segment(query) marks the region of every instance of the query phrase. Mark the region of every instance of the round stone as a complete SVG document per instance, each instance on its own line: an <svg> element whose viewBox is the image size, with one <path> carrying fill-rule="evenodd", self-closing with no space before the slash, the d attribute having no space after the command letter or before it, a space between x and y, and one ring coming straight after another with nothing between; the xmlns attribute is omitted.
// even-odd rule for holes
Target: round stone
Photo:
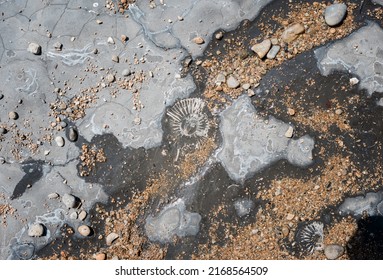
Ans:
<svg viewBox="0 0 383 280"><path fill-rule="evenodd" d="M343 21L345 17L347 12L347 8L346 4L342 3L337 3L331 5L326 8L324 16L325 16L325 20L326 24L330 26L334 26L338 25Z"/></svg>
<svg viewBox="0 0 383 280"><path fill-rule="evenodd" d="M7 130L5 128L1 127L0 130L0 134L6 134L7 132Z"/></svg>
<svg viewBox="0 0 383 280"><path fill-rule="evenodd" d="M267 39L259 43L252 46L251 50L257 54L261 59L266 56L270 49L272 45L270 39Z"/></svg>
<svg viewBox="0 0 383 280"><path fill-rule="evenodd" d="M104 253L98 253L95 257L96 260L105 260L106 258L106 254Z"/></svg>
<svg viewBox="0 0 383 280"><path fill-rule="evenodd" d="M83 210L79 213L78 218L78 219L83 221L84 220L85 220L87 216L87 212Z"/></svg>
<svg viewBox="0 0 383 280"><path fill-rule="evenodd" d="M76 199L73 195L69 194L64 194L62 198L62 202L64 203L67 208L74 208L76 205Z"/></svg>
<svg viewBox="0 0 383 280"><path fill-rule="evenodd" d="M300 23L296 23L292 25L291 25L285 29L283 33L282 34L281 38L284 42L289 43L293 41L298 38L299 34L301 34L305 32L305 27Z"/></svg>
<svg viewBox="0 0 383 280"><path fill-rule="evenodd" d="M38 223L34 223L36 224L31 225L28 231L28 236L33 237L38 237L42 236L44 232L44 228L42 224Z"/></svg>
<svg viewBox="0 0 383 280"><path fill-rule="evenodd" d="M0 164L4 164L5 162L5 158L4 157L0 157Z"/></svg>
<svg viewBox="0 0 383 280"><path fill-rule="evenodd" d="M129 69L125 69L122 71L122 75L124 76L128 76L131 75L131 71Z"/></svg>
<svg viewBox="0 0 383 280"><path fill-rule="evenodd" d="M72 212L69 217L71 218L69 219L76 220L78 217L78 213L76 212Z"/></svg>
<svg viewBox="0 0 383 280"><path fill-rule="evenodd" d="M334 260L338 258L343 255L344 251L344 248L341 246L337 244L330 244L332 245L327 245L324 250L325 255L327 259L332 260Z"/></svg>
<svg viewBox="0 0 383 280"><path fill-rule="evenodd" d="M8 115L10 119L14 120L18 119L18 115L17 112L11 111Z"/></svg>
<svg viewBox="0 0 383 280"><path fill-rule="evenodd" d="M56 144L60 147L63 147L65 144L64 138L60 136L57 136L55 139Z"/></svg>
<svg viewBox="0 0 383 280"><path fill-rule="evenodd" d="M48 195L48 198L51 199L55 199L59 197L59 194L55 193L52 193Z"/></svg>
<svg viewBox="0 0 383 280"><path fill-rule="evenodd" d="M82 225L78 227L78 232L83 236L89 236L91 233L91 228L89 226L85 225Z"/></svg>
<svg viewBox="0 0 383 280"><path fill-rule="evenodd" d="M198 45L203 44L205 43L205 42L203 38L201 37L195 37L194 39L193 37L193 42L196 44L200 44Z"/></svg>
<svg viewBox="0 0 383 280"><path fill-rule="evenodd" d="M110 83L114 82L115 80L115 76L113 74L109 74L106 76L106 80Z"/></svg>

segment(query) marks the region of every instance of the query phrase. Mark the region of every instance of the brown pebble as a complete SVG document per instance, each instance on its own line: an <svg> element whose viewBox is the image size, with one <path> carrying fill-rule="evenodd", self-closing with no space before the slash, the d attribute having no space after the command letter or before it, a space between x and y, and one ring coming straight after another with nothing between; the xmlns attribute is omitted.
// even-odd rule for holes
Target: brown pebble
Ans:
<svg viewBox="0 0 383 280"><path fill-rule="evenodd" d="M121 40L122 42L126 42L128 38L126 35L121 35Z"/></svg>
<svg viewBox="0 0 383 280"><path fill-rule="evenodd" d="M194 43L199 44L204 44L205 41L204 40L202 37L195 37L193 40Z"/></svg>
<svg viewBox="0 0 383 280"><path fill-rule="evenodd" d="M112 56L112 61L115 61L113 62L119 63L119 56L115 55Z"/></svg>
<svg viewBox="0 0 383 280"><path fill-rule="evenodd" d="M288 108L287 112L290 116L294 116L295 114L295 110L291 108Z"/></svg>
<svg viewBox="0 0 383 280"><path fill-rule="evenodd" d="M336 30L335 28L331 28L330 31L331 34L333 34L337 31Z"/></svg>
<svg viewBox="0 0 383 280"><path fill-rule="evenodd" d="M100 253L96 255L95 259L98 260L105 260L106 258L106 254L104 253Z"/></svg>

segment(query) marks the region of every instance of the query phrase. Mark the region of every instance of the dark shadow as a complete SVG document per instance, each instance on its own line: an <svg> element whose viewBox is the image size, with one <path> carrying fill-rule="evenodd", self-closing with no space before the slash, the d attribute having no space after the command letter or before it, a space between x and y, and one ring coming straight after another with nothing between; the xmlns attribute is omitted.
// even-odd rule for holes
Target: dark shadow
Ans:
<svg viewBox="0 0 383 280"><path fill-rule="evenodd" d="M383 260L383 216L370 216L372 217L363 218L358 221L358 228L355 234L349 241L347 245L347 251L350 259L361 260Z"/></svg>

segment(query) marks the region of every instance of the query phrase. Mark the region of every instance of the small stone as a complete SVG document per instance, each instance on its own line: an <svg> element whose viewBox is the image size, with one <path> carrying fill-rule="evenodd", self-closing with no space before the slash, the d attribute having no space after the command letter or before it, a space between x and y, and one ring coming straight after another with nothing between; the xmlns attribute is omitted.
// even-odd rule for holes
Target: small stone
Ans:
<svg viewBox="0 0 383 280"><path fill-rule="evenodd" d="M75 211L76 212L72 212L69 217L71 218L69 219L76 220L78 217L78 213Z"/></svg>
<svg viewBox="0 0 383 280"><path fill-rule="evenodd" d="M115 55L112 56L112 61L115 61L113 62L119 63L119 56Z"/></svg>
<svg viewBox="0 0 383 280"><path fill-rule="evenodd" d="M57 136L55 139L56 144L60 147L63 147L65 144L64 138L60 136Z"/></svg>
<svg viewBox="0 0 383 280"><path fill-rule="evenodd" d="M330 244L325 247L324 252L325 255L328 260L334 260L338 258L343 255L344 251L344 248L341 246L337 244Z"/></svg>
<svg viewBox="0 0 383 280"><path fill-rule="evenodd" d="M36 55L41 55L41 46L39 44L35 43L30 43L28 47L28 51Z"/></svg>
<svg viewBox="0 0 383 280"><path fill-rule="evenodd" d="M250 88L250 84L248 83L246 83L242 85L242 87L244 90L248 90Z"/></svg>
<svg viewBox="0 0 383 280"><path fill-rule="evenodd" d="M89 226L85 225L82 225L78 227L78 232L83 236L89 236L91 234L91 230Z"/></svg>
<svg viewBox="0 0 383 280"><path fill-rule="evenodd" d="M122 71L122 75L124 76L128 76L131 75L131 71L129 69L125 69Z"/></svg>
<svg viewBox="0 0 383 280"><path fill-rule="evenodd" d="M351 86L355 85L359 83L359 79L358 79L355 77L352 78L351 77L349 81Z"/></svg>
<svg viewBox="0 0 383 280"><path fill-rule="evenodd" d="M115 42L113 38L112 37L108 37L107 42L110 44L115 44Z"/></svg>
<svg viewBox="0 0 383 280"><path fill-rule="evenodd" d="M274 45L278 45L279 43L278 39L276 38L272 38L270 39L273 46Z"/></svg>
<svg viewBox="0 0 383 280"><path fill-rule="evenodd" d="M78 218L78 219L82 221L86 219L87 215L87 212L83 210L79 213Z"/></svg>
<svg viewBox="0 0 383 280"><path fill-rule="evenodd" d="M247 93L249 97L251 97L255 95L255 93L252 89L248 89Z"/></svg>
<svg viewBox="0 0 383 280"><path fill-rule="evenodd" d="M340 115L344 112L343 111L342 109L336 109L335 112L335 114Z"/></svg>
<svg viewBox="0 0 383 280"><path fill-rule="evenodd" d="M95 257L96 260L105 260L106 258L106 254L104 253L98 253Z"/></svg>
<svg viewBox="0 0 383 280"><path fill-rule="evenodd" d="M116 233L113 232L109 234L106 238L106 243L109 247L118 237L119 239L119 235Z"/></svg>
<svg viewBox="0 0 383 280"><path fill-rule="evenodd" d="M288 115L293 116L294 116L296 112L295 111L294 109L290 108L288 108L287 111Z"/></svg>
<svg viewBox="0 0 383 280"><path fill-rule="evenodd" d="M61 127L63 128L67 127L67 123L65 121L61 121L60 124Z"/></svg>
<svg viewBox="0 0 383 280"><path fill-rule="evenodd" d="M59 196L60 195L56 193L52 193L48 195L48 199L57 199Z"/></svg>
<svg viewBox="0 0 383 280"><path fill-rule="evenodd" d="M330 28L330 33L332 34L336 33L336 29L334 28Z"/></svg>
<svg viewBox="0 0 383 280"><path fill-rule="evenodd" d="M50 154L50 150L45 150L44 152L44 156L46 156Z"/></svg>
<svg viewBox="0 0 383 280"><path fill-rule="evenodd" d="M60 42L55 42L53 45L53 46L56 50L61 51L63 46Z"/></svg>
<svg viewBox="0 0 383 280"><path fill-rule="evenodd" d="M220 85L226 81L226 77L223 73L219 73L216 78L215 81L216 85Z"/></svg>
<svg viewBox="0 0 383 280"><path fill-rule="evenodd" d="M223 32L218 32L215 36L215 37L217 40L221 40L223 37Z"/></svg>
<svg viewBox="0 0 383 280"><path fill-rule="evenodd" d="M266 56L270 49L272 44L270 39L266 39L260 43L256 44L251 47L251 50L257 54L261 59Z"/></svg>
<svg viewBox="0 0 383 280"><path fill-rule="evenodd" d="M104 22L101 20L97 19L96 22L98 24L102 24Z"/></svg>
<svg viewBox="0 0 383 280"><path fill-rule="evenodd" d="M292 138L294 130L292 126L289 126L288 130L285 132L285 137L290 138Z"/></svg>
<svg viewBox="0 0 383 280"><path fill-rule="evenodd" d="M73 42L75 41L76 37L71 37L70 41Z"/></svg>
<svg viewBox="0 0 383 280"><path fill-rule="evenodd" d="M346 4L342 3L338 3L328 6L325 10L325 11L324 15L326 24L330 26L334 26L338 25L343 21L345 17L347 12L347 8Z"/></svg>
<svg viewBox="0 0 383 280"><path fill-rule="evenodd" d="M97 54L98 53L98 49L96 48L94 49L93 50L93 54Z"/></svg>
<svg viewBox="0 0 383 280"><path fill-rule="evenodd" d="M196 44L200 44L198 45L203 44L204 44L205 41L204 40L202 37L195 37L195 39L194 37L192 41Z"/></svg>
<svg viewBox="0 0 383 280"><path fill-rule="evenodd" d="M34 223L36 224L31 225L29 229L28 230L28 236L33 237L38 237L42 236L44 232L44 228L42 224L38 223Z"/></svg>
<svg viewBox="0 0 383 280"><path fill-rule="evenodd" d="M121 40L122 42L126 42L128 39L128 37L126 35L122 34L121 36Z"/></svg>
<svg viewBox="0 0 383 280"><path fill-rule="evenodd" d="M300 23L296 23L285 29L285 30L282 34L281 38L284 42L289 43L297 39L299 35L305 32L305 30L304 26Z"/></svg>
<svg viewBox="0 0 383 280"><path fill-rule="evenodd" d="M5 128L1 127L0 130L0 134L2 134L2 135L7 133L7 130Z"/></svg>
<svg viewBox="0 0 383 280"><path fill-rule="evenodd" d="M73 142L77 141L78 137L78 133L76 129L74 127L70 127L69 129L68 136L69 141Z"/></svg>
<svg viewBox="0 0 383 280"><path fill-rule="evenodd" d="M10 113L9 111L8 117L13 120L19 119L18 118L18 114L16 112L12 111Z"/></svg>
<svg viewBox="0 0 383 280"><path fill-rule="evenodd" d="M4 95L2 94L0 94L0 100L4 98Z"/></svg>
<svg viewBox="0 0 383 280"><path fill-rule="evenodd" d="M295 215L290 213L288 215L287 213L286 219L290 221L294 219Z"/></svg>
<svg viewBox="0 0 383 280"><path fill-rule="evenodd" d="M183 21L185 19L181 16L177 16L177 17L179 21Z"/></svg>
<svg viewBox="0 0 383 280"><path fill-rule="evenodd" d="M76 197L70 194L64 194L62 198L62 201L67 208L74 208L76 205Z"/></svg>
<svg viewBox="0 0 383 280"><path fill-rule="evenodd" d="M5 158L4 157L0 157L0 164L4 164L5 162Z"/></svg>
<svg viewBox="0 0 383 280"><path fill-rule="evenodd" d="M237 79L233 76L231 74L227 80L227 86L230 88L234 89L239 87L240 85L240 84Z"/></svg>
<svg viewBox="0 0 383 280"><path fill-rule="evenodd" d="M273 45L267 54L267 56L265 56L269 59L274 59L280 50L281 47L278 45Z"/></svg>
<svg viewBox="0 0 383 280"><path fill-rule="evenodd" d="M106 80L110 83L114 82L115 80L115 76L113 74L109 74L106 76Z"/></svg>

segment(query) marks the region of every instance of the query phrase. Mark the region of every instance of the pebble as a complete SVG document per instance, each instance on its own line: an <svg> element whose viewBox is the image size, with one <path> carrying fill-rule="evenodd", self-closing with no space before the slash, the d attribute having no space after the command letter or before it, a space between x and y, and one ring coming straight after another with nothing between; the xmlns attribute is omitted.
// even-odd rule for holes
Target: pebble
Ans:
<svg viewBox="0 0 383 280"><path fill-rule="evenodd" d="M278 45L273 45L267 54L267 58L270 59L274 59L280 50L281 47Z"/></svg>
<svg viewBox="0 0 383 280"><path fill-rule="evenodd" d="M76 212L72 212L69 217L71 218L69 219L76 220L78 217L78 213Z"/></svg>
<svg viewBox="0 0 383 280"><path fill-rule="evenodd" d="M60 124L61 127L63 128L67 127L67 123L63 121L61 121Z"/></svg>
<svg viewBox="0 0 383 280"><path fill-rule="evenodd" d="M237 79L233 76L229 76L229 78L227 80L227 85L228 87L233 89L238 88L240 84Z"/></svg>
<svg viewBox="0 0 383 280"><path fill-rule="evenodd" d="M57 42L53 44L53 47L57 50L61 51L63 46L60 42Z"/></svg>
<svg viewBox="0 0 383 280"><path fill-rule="evenodd" d="M116 233L113 232L109 234L106 238L106 244L109 246L120 236Z"/></svg>
<svg viewBox="0 0 383 280"><path fill-rule="evenodd" d="M285 30L282 34L281 38L284 42L289 43L293 41L298 38L299 34L301 34L305 32L305 30L304 26L300 23L296 23L285 29Z"/></svg>
<svg viewBox="0 0 383 280"><path fill-rule="evenodd" d="M343 255L344 251L344 248L341 246L337 244L330 244L325 247L324 252L325 255L328 260L334 260L338 258Z"/></svg>
<svg viewBox="0 0 383 280"><path fill-rule="evenodd" d="M251 97L255 95L255 93L252 89L248 89L247 93L249 97Z"/></svg>
<svg viewBox="0 0 383 280"><path fill-rule="evenodd" d="M192 41L196 44L200 44L198 45L203 44L205 43L205 42L203 38L201 37L195 37L195 39L194 37Z"/></svg>
<svg viewBox="0 0 383 280"><path fill-rule="evenodd" d="M7 130L5 128L1 127L0 130L0 134L6 134Z"/></svg>
<svg viewBox="0 0 383 280"><path fill-rule="evenodd" d="M96 22L98 24L102 24L104 22L101 20L97 19Z"/></svg>
<svg viewBox="0 0 383 280"><path fill-rule="evenodd" d="M335 112L335 114L340 115L344 112L343 111L342 109L336 109Z"/></svg>
<svg viewBox="0 0 383 280"><path fill-rule="evenodd" d="M73 142L77 141L78 137L78 133L76 129L74 127L70 127L69 129L68 136L69 141Z"/></svg>
<svg viewBox="0 0 383 280"><path fill-rule="evenodd" d="M14 120L18 119L18 115L17 112L12 111L10 112L9 112L8 116L9 118Z"/></svg>
<svg viewBox="0 0 383 280"><path fill-rule="evenodd" d="M129 69L125 69L122 71L122 75L124 76L128 76L131 75L131 71Z"/></svg>
<svg viewBox="0 0 383 280"><path fill-rule="evenodd" d="M65 144L64 138L60 136L57 136L55 139L56 144L60 147L63 147Z"/></svg>
<svg viewBox="0 0 383 280"><path fill-rule="evenodd" d="M52 193L48 195L48 199L55 199L59 197L59 194L55 193Z"/></svg>
<svg viewBox="0 0 383 280"><path fill-rule="evenodd" d="M288 215L287 213L286 219L290 221L290 220L294 219L295 215L290 213Z"/></svg>
<svg viewBox="0 0 383 280"><path fill-rule="evenodd" d="M126 35L122 34L121 36L121 40L122 42L126 42L128 39L128 37Z"/></svg>
<svg viewBox="0 0 383 280"><path fill-rule="evenodd" d="M87 216L87 212L83 210L79 213L78 218L78 219L83 221L84 220L85 220Z"/></svg>
<svg viewBox="0 0 383 280"><path fill-rule="evenodd" d="M44 228L42 224L38 223L34 223L36 224L31 225L28 231L28 236L33 237L38 237L42 236L44 232Z"/></svg>
<svg viewBox="0 0 383 280"><path fill-rule="evenodd" d="M115 44L115 42L113 38L112 37L108 37L107 42L110 44Z"/></svg>
<svg viewBox="0 0 383 280"><path fill-rule="evenodd" d="M119 56L115 55L112 56L112 61L115 61L113 62L119 63Z"/></svg>
<svg viewBox="0 0 383 280"><path fill-rule="evenodd" d="M326 24L330 26L335 26L339 24L343 21L345 17L347 12L347 8L346 4L342 3L335 3L337 4L333 4L327 7L324 14Z"/></svg>
<svg viewBox="0 0 383 280"><path fill-rule="evenodd" d="M265 57L269 51L271 47L271 41L270 39L266 39L260 43L256 44L251 47L251 50L255 52L261 59Z"/></svg>
<svg viewBox="0 0 383 280"><path fill-rule="evenodd" d="M67 208L74 208L76 205L76 199L73 195L69 194L64 194L62 198L62 201Z"/></svg>
<svg viewBox="0 0 383 280"><path fill-rule="evenodd" d="M3 164L5 163L5 158L4 157L0 157L0 163Z"/></svg>
<svg viewBox="0 0 383 280"><path fill-rule="evenodd" d="M217 85L221 85L222 82L223 84L226 80L226 76L222 73L219 73L217 76L215 81Z"/></svg>
<svg viewBox="0 0 383 280"><path fill-rule="evenodd" d="M350 77L349 83L350 81L350 85L353 85L351 86L358 84L359 83L359 79L358 79L355 77L351 78Z"/></svg>
<svg viewBox="0 0 383 280"><path fill-rule="evenodd" d="M110 83L114 82L115 80L115 76L113 74L109 74L106 76L106 80Z"/></svg>
<svg viewBox="0 0 383 280"><path fill-rule="evenodd" d="M250 88L250 84L248 83L246 83L242 85L242 88L246 90L248 90Z"/></svg>
<svg viewBox="0 0 383 280"><path fill-rule="evenodd" d="M89 236L91 234L91 230L89 226L85 225L82 225L78 227L78 232L83 236Z"/></svg>
<svg viewBox="0 0 383 280"><path fill-rule="evenodd" d="M106 254L104 253L98 253L95 257L96 260L105 260L106 258Z"/></svg>
<svg viewBox="0 0 383 280"><path fill-rule="evenodd" d="M35 43L30 43L27 50L32 53L36 55L41 55L41 46L39 44Z"/></svg>
<svg viewBox="0 0 383 280"><path fill-rule="evenodd" d="M279 43L277 38L272 38L270 39L273 46L274 45L278 45L278 43Z"/></svg>
<svg viewBox="0 0 383 280"><path fill-rule="evenodd" d="M292 126L289 126L288 130L285 132L285 137L290 138L292 138L294 130Z"/></svg>
<svg viewBox="0 0 383 280"><path fill-rule="evenodd" d="M50 151L51 150L45 150L44 153L45 156L49 155Z"/></svg>
<svg viewBox="0 0 383 280"><path fill-rule="evenodd" d="M0 100L4 98L4 95L2 94L0 94Z"/></svg>
<svg viewBox="0 0 383 280"><path fill-rule="evenodd" d="M215 37L217 40L221 40L223 37L223 32L218 32L215 36Z"/></svg>
<svg viewBox="0 0 383 280"><path fill-rule="evenodd" d="M289 107L287 111L288 115L293 116L294 116L296 112L295 111L294 109L290 108Z"/></svg>

